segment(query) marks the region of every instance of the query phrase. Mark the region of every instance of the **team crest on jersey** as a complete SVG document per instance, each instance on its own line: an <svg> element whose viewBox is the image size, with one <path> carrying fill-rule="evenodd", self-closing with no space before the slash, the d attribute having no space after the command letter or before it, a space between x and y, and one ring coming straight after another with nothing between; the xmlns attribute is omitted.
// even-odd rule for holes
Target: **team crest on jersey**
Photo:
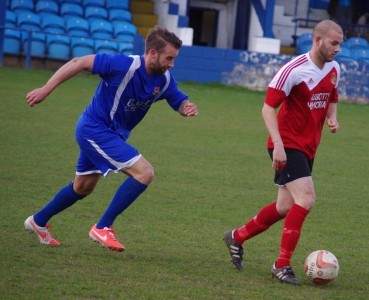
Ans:
<svg viewBox="0 0 369 300"><path fill-rule="evenodd" d="M332 84L336 84L337 79L337 75L335 72L333 74L332 72L331 81Z"/></svg>
<svg viewBox="0 0 369 300"><path fill-rule="evenodd" d="M155 87L154 92L153 90L152 94L154 97L159 93L160 89L160 87Z"/></svg>

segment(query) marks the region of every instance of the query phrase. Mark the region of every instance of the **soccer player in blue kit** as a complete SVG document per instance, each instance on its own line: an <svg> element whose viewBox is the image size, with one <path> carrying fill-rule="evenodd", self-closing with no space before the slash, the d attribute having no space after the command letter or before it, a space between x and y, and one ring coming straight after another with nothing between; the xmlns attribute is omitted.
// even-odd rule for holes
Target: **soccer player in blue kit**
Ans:
<svg viewBox="0 0 369 300"><path fill-rule="evenodd" d="M65 186L39 211L25 220L25 229L35 233L42 244L59 247L60 243L50 234L48 222L52 217L92 193L101 176L106 176L112 171L116 173L121 172L128 176L118 189L110 204L102 216L89 232L90 238L115 251L123 251L124 247L118 240L115 232L112 226L115 219L144 192L153 179L154 171L150 163L131 145L126 142L132 130L144 117L152 104L165 98L171 107L181 115L186 117L198 115L197 105L189 101L188 96L178 89L177 84L169 70L174 64L174 60L178 55L182 42L175 34L162 27L156 26L148 33L145 43L145 52L143 56L126 56L122 54L109 55L105 54L89 55L72 59L55 72L45 85L28 93L26 97L28 105L32 107L41 102L59 85L82 71L89 71L100 76L101 81L90 103L81 115L77 123L75 135L80 149L75 178Z"/></svg>

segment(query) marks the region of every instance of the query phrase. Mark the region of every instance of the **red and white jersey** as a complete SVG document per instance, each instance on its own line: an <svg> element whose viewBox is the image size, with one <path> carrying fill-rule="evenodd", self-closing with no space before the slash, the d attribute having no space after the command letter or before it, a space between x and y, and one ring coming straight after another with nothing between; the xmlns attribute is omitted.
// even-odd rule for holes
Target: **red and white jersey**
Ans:
<svg viewBox="0 0 369 300"><path fill-rule="evenodd" d="M322 130L330 103L337 103L338 99L337 87L340 74L340 68L337 62L334 61L325 63L323 70L318 68L311 59L308 52L295 58L282 67L274 77L268 87L265 100L265 103L274 108L278 108L281 105L278 115L278 124L283 143L285 148L291 148L300 150L307 154L310 158L314 158L315 154L320 142ZM270 137L267 144L269 149L274 147Z"/></svg>

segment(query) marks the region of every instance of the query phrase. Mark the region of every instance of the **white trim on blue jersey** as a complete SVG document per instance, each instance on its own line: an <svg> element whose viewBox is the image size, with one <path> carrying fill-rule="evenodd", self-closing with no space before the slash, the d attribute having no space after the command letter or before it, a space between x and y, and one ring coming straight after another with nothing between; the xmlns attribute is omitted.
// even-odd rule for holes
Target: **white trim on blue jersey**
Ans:
<svg viewBox="0 0 369 300"><path fill-rule="evenodd" d="M125 89L128 83L132 78L133 77L135 72L141 65L140 57L138 56L130 56L133 57L133 61L128 71L125 76L124 76L122 81L119 86L115 95L114 102L113 106L111 110L110 115L111 120L115 119L114 118L114 115L116 112L121 96Z"/></svg>
<svg viewBox="0 0 369 300"><path fill-rule="evenodd" d="M104 151L92 140L88 140L89 143L95 148L97 152L111 164L116 167L117 170L116 171L124 170L130 167L139 160L142 156L141 154L138 155L127 161L121 162L119 162L113 159ZM109 173L110 170L109 170L103 175L106 176L108 172Z"/></svg>
<svg viewBox="0 0 369 300"><path fill-rule="evenodd" d="M165 75L166 79L166 83L164 87L162 89L155 97L153 102L155 102L165 91L168 87L170 83L170 74L168 70L167 70L164 75Z"/></svg>

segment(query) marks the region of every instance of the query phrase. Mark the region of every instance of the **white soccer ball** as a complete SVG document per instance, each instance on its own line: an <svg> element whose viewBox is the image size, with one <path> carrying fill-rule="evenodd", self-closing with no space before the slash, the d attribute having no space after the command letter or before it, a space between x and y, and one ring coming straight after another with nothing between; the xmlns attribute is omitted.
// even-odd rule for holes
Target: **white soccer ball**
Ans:
<svg viewBox="0 0 369 300"><path fill-rule="evenodd" d="M304 270L307 277L314 283L318 285L326 284L334 280L338 276L339 268L339 264L337 259L334 254L326 250L318 250L309 254L306 259L304 265Z"/></svg>

